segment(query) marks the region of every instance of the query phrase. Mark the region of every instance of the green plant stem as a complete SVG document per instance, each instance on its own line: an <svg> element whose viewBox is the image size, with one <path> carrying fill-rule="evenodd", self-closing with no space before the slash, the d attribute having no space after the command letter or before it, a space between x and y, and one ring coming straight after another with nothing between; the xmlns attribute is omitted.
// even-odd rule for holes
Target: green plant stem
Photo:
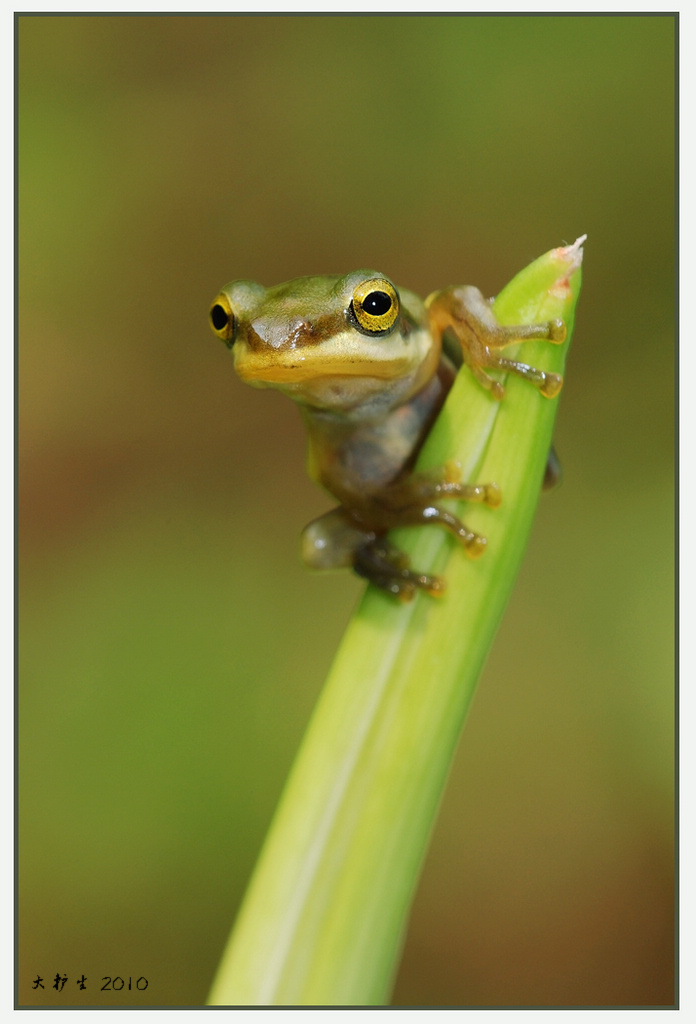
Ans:
<svg viewBox="0 0 696 1024"><path fill-rule="evenodd" d="M557 401L544 399L529 383L508 376L505 399L498 404L463 369L419 460L419 469L458 459L465 480L500 483L504 502L498 510L469 505L463 510L467 524L488 538L488 549L480 559L472 562L444 531L428 528L398 532L398 544L408 551L417 570L444 574L449 586L441 600L420 593L411 604L402 604L369 586L347 629L285 789L213 987L209 1001L216 1005L379 1005L388 1000L413 894L455 747L485 659L511 591L531 527L552 434ZM563 316L570 336L580 283L581 246L577 244L545 254L519 274L496 299L493 309L502 323L532 323ZM562 371L567 347L529 341L519 348L526 362L556 372Z"/></svg>

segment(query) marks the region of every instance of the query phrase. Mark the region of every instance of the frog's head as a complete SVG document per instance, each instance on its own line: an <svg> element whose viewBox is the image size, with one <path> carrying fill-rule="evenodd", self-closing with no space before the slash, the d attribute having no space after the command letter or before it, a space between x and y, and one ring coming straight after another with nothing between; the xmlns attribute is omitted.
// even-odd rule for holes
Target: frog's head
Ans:
<svg viewBox="0 0 696 1024"><path fill-rule="evenodd" d="M210 309L211 329L232 349L237 374L253 386L280 388L300 403L331 409L350 409L373 400L376 394L388 395L397 405L419 390L435 371L439 354L429 332L427 315L423 303L412 292L398 291L389 279L372 270L360 270L344 276L303 277L268 289L252 282L236 281L223 288Z"/></svg>

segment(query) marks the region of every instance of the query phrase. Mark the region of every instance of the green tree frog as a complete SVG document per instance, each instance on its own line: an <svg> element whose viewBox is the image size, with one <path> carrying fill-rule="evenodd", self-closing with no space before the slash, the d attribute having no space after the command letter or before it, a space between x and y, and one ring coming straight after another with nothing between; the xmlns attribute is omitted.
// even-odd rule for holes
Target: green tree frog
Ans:
<svg viewBox="0 0 696 1024"><path fill-rule="evenodd" d="M309 566L316 569L347 567L401 600L410 600L418 588L438 596L444 589L443 579L411 570L406 557L385 536L392 527L436 523L454 533L470 557L480 556L487 542L439 503L444 498L462 498L496 507L502 498L497 484L465 484L455 463L435 472L417 473L412 471L418 454L463 361L495 399L502 399L505 389L487 371L503 369L527 380L549 399L558 394L563 378L501 356L501 348L527 338L562 343L567 332L561 319L537 325L501 326L494 316L490 302L473 286L457 286L433 293L424 301L373 270L359 270L344 276L308 276L269 288L247 281L236 281L223 288L210 307L210 326L232 351L237 375L252 386L277 388L298 403L309 437L309 475L336 498L340 505L309 524L302 534L302 556ZM455 356L442 343L456 339Z"/></svg>

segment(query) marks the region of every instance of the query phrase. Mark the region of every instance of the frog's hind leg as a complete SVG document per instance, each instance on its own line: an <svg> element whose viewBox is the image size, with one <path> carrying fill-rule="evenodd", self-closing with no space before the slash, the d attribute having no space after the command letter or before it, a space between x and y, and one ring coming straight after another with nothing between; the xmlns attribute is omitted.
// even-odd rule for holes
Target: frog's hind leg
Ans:
<svg viewBox="0 0 696 1024"><path fill-rule="evenodd" d="M361 528L349 515L343 507L339 506L310 522L303 530L301 540L301 554L304 562L310 569L321 570L348 568L353 566L356 552L363 546L375 539L376 533L368 529Z"/></svg>
<svg viewBox="0 0 696 1024"><path fill-rule="evenodd" d="M418 588L422 589L433 595L439 595L444 589L444 581L437 577L410 571L408 557L388 541L384 534L358 526L345 509L339 506L311 522L304 530L302 536L302 558L309 567L316 570L337 569L350 567L360 576L403 601L410 601Z"/></svg>
<svg viewBox="0 0 696 1024"><path fill-rule="evenodd" d="M353 570L360 576L404 602L412 600L417 589L425 590L432 596L439 596L445 591L445 581L439 577L415 572L409 569L409 558L383 536L377 536L356 551L353 563Z"/></svg>

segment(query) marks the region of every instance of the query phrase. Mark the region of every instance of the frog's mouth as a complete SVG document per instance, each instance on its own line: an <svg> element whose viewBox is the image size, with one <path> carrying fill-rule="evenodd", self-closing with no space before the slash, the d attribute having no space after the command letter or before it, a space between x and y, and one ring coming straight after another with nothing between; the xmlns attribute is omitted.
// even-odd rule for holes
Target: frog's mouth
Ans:
<svg viewBox="0 0 696 1024"><path fill-rule="evenodd" d="M275 352L273 359L268 361L255 355L248 358L241 359L234 365L238 375L248 383L297 384L346 377L374 378L380 380L393 380L409 373L412 368L410 360L399 358L372 360L347 358L324 360L319 364L316 359L293 353L286 359L279 360Z"/></svg>
<svg viewBox="0 0 696 1024"><path fill-rule="evenodd" d="M419 344L415 333L407 340L393 334L387 338L367 338L351 332L317 344L283 348L265 346L261 348L235 344L234 351L236 372L245 381L258 384L281 385L309 383L347 377L391 381L403 378L418 370L428 358L428 344Z"/></svg>

